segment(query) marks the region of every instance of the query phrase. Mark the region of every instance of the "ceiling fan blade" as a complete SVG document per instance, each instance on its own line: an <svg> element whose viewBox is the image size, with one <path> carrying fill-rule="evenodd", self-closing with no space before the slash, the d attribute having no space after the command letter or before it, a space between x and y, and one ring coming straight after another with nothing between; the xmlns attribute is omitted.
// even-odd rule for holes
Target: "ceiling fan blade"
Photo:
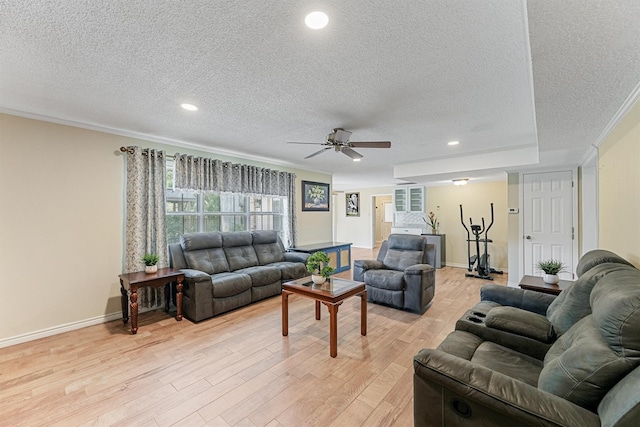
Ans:
<svg viewBox="0 0 640 427"><path fill-rule="evenodd" d="M352 159L357 160L363 158L363 156L354 150L348 147L342 147L340 151L351 158Z"/></svg>
<svg viewBox="0 0 640 427"><path fill-rule="evenodd" d="M313 145L326 145L326 143L321 143L303 142L292 142L290 141L286 143L295 144Z"/></svg>
<svg viewBox="0 0 640 427"><path fill-rule="evenodd" d="M305 158L306 159L312 158L313 157L327 150L333 148L331 147L326 147L318 151L313 153Z"/></svg>
<svg viewBox="0 0 640 427"><path fill-rule="evenodd" d="M347 144L351 147L372 148L390 148L391 146L391 142L389 141L368 141L366 142L350 142Z"/></svg>

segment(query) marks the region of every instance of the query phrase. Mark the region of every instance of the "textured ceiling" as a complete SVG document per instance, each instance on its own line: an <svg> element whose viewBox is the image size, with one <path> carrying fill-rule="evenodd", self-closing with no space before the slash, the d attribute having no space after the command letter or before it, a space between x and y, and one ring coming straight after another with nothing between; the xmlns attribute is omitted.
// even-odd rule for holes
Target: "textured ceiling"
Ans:
<svg viewBox="0 0 640 427"><path fill-rule="evenodd" d="M402 183L408 180L427 183L458 176L483 177L526 165L578 164L591 145L596 143L620 108L637 92L640 75L640 1L586 1L447 0L439 1L330 0L313 2L246 0L241 2L121 0L106 2L71 0L47 1L5 0L0 5L0 111L163 140L245 158L334 174L334 190ZM391 149L357 149L365 157L360 164L330 150L309 160L303 158L321 147L285 144L289 141L322 142L334 126L350 130L354 141L391 140ZM304 15L319 8L331 18L326 29L314 31L303 26ZM193 103L201 109L193 114L179 108L181 102ZM458 147L446 146L449 140L460 140Z"/></svg>

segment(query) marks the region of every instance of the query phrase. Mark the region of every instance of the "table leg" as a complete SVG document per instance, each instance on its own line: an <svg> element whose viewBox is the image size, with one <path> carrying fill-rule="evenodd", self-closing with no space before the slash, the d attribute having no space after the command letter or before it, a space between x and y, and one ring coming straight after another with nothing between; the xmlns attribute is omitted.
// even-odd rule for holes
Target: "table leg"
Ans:
<svg viewBox="0 0 640 427"><path fill-rule="evenodd" d="M320 320L321 318L321 306L320 301L316 300L315 303L315 316L316 320Z"/></svg>
<svg viewBox="0 0 640 427"><path fill-rule="evenodd" d="M283 290L282 293L282 335L287 337L288 333L288 298L291 293L287 291Z"/></svg>
<svg viewBox="0 0 640 427"><path fill-rule="evenodd" d="M360 294L361 300L361 335L366 336L367 332L367 294L366 290Z"/></svg>
<svg viewBox="0 0 640 427"><path fill-rule="evenodd" d="M343 303L341 301L335 304L323 302L328 308L329 313L330 317L330 356L335 358L337 355L337 314L339 305Z"/></svg>
<svg viewBox="0 0 640 427"><path fill-rule="evenodd" d="M122 280L120 280L121 288L120 290L121 294L121 300L122 316L123 322L125 325L127 324L129 319L128 302L128 294L125 288L124 287Z"/></svg>
<svg viewBox="0 0 640 427"><path fill-rule="evenodd" d="M137 287L131 286L130 295L131 322L131 330L132 334L136 334L138 329L138 292Z"/></svg>
<svg viewBox="0 0 640 427"><path fill-rule="evenodd" d="M181 279L177 283L176 304L176 309L177 311L176 316L176 320L181 321L183 317L182 312L182 306L183 294L182 292L183 288L183 284Z"/></svg>

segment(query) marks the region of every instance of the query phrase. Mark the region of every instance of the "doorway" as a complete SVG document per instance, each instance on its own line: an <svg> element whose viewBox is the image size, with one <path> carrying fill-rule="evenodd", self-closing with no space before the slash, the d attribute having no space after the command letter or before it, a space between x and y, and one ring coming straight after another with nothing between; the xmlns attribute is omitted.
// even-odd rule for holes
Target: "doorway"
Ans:
<svg viewBox="0 0 640 427"><path fill-rule="evenodd" d="M374 247L379 247L383 241L387 239L391 231L393 219L393 214L392 195L379 195L374 197L374 208L375 212L374 219Z"/></svg>
<svg viewBox="0 0 640 427"><path fill-rule="evenodd" d="M559 172L531 173L523 175L523 249L524 275L538 275L543 273L536 268L539 261L552 259L561 261L565 266L565 273L559 274L562 279L573 280L575 245L575 207L573 171L557 171Z"/></svg>

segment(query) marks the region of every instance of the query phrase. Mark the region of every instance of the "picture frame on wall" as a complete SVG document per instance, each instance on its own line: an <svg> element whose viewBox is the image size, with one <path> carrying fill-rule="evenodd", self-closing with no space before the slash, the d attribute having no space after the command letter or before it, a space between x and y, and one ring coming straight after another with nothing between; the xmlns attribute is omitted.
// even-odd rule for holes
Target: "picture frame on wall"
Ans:
<svg viewBox="0 0 640 427"><path fill-rule="evenodd" d="M324 183L308 181L302 181L302 211L329 211L330 190L330 186L328 183Z"/></svg>
<svg viewBox="0 0 640 427"><path fill-rule="evenodd" d="M346 193L346 217L355 217L360 216L360 197L359 193L355 192L356 193Z"/></svg>

